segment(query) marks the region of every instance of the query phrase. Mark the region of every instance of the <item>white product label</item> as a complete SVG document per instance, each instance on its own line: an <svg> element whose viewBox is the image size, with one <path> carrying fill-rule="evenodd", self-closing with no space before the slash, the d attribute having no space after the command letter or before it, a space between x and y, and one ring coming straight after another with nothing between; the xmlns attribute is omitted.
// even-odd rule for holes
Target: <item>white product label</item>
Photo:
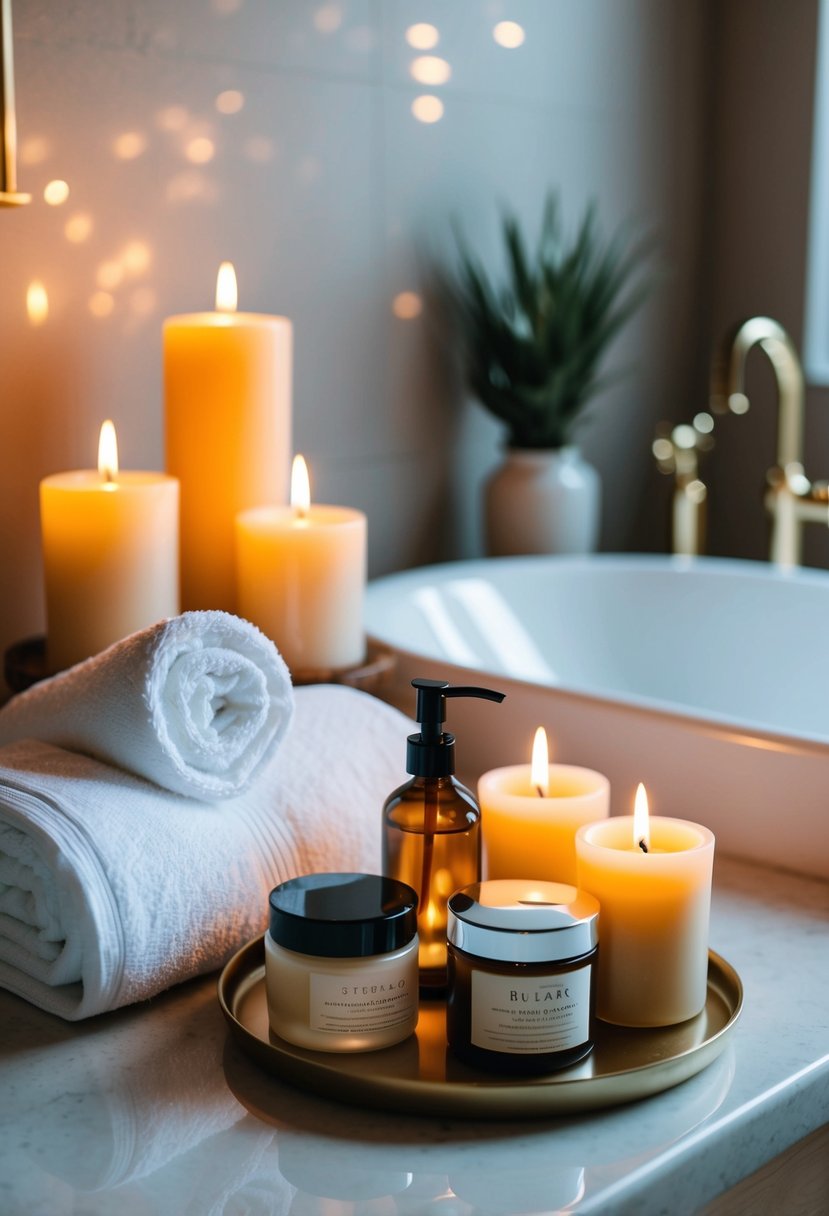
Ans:
<svg viewBox="0 0 829 1216"><path fill-rule="evenodd" d="M361 970L352 977L342 975L313 973L310 977L309 1006L309 1025L315 1030L352 1035L361 1035L390 1029L406 1022L413 1017L417 998L417 982L403 971L385 969Z"/></svg>
<svg viewBox="0 0 829 1216"><path fill-rule="evenodd" d="M589 1019L591 967L583 967L576 971L557 975L514 978L472 970L471 979L471 1042L478 1047L497 1052L530 1055L565 1051L583 1045L589 1039Z"/></svg>

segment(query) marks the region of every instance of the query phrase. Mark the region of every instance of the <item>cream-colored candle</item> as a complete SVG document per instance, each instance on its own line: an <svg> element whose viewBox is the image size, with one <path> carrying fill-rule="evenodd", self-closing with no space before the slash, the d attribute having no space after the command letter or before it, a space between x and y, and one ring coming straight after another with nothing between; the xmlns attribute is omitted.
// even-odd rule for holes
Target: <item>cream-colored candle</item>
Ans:
<svg viewBox="0 0 829 1216"><path fill-rule="evenodd" d="M217 311L167 318L163 332L166 438L166 467L181 481L181 576L182 606L186 609L222 609L235 613L234 520L240 510L264 504L287 504L291 433L292 325L285 317L236 312L236 279L230 264L223 263L217 284Z"/></svg>
<svg viewBox="0 0 829 1216"><path fill-rule="evenodd" d="M240 513L236 523L238 611L274 641L295 677L349 668L362 662L365 656L363 606L367 560L367 522L364 513L346 507L311 504L306 465L302 457L295 458L290 507L265 506Z"/></svg>
<svg viewBox="0 0 829 1216"><path fill-rule="evenodd" d="M577 833L578 885L596 897L600 904L600 943L597 988L597 1015L605 1021L631 1027L653 1027L680 1023L700 1013L706 1004L707 984L709 912L715 839L706 827L683 820L648 816L646 799L641 785L635 815L610 819L581 827Z"/></svg>
<svg viewBox="0 0 829 1216"><path fill-rule="evenodd" d="M482 830L485 856L484 871L488 879L534 879L576 884L575 832L582 825L609 815L609 781L604 775L583 767L549 763L546 732L540 726L534 740L531 764L505 767L489 771L478 780L478 796L482 814Z"/></svg>
<svg viewBox="0 0 829 1216"><path fill-rule="evenodd" d="M69 471L47 477L40 482L40 505L47 616L47 662L51 672L62 670L155 621L178 614L178 523L179 487L176 479L157 472L119 471L114 427L108 422L102 426L98 470Z"/></svg>

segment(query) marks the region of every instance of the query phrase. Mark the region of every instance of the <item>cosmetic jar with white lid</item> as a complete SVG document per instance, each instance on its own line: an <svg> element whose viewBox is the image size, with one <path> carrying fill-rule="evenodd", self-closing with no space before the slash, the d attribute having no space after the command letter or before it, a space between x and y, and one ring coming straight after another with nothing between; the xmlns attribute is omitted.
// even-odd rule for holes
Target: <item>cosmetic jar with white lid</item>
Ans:
<svg viewBox="0 0 829 1216"><path fill-rule="evenodd" d="M447 1003L447 1034L450 1047L465 1062L494 1071L537 1075L564 1068L583 1058L593 1049L594 987L598 940L599 902L592 896L568 884L505 879L478 883L456 892L448 901L448 942L449 988Z"/></svg>
<svg viewBox="0 0 829 1216"><path fill-rule="evenodd" d="M298 877L280 884L269 894L270 922L265 937L266 991L271 1032L294 1045L319 1051L340 1052L370 1051L390 1046L408 1037L416 1028L418 1012L418 976L417 895L408 885L394 879L361 873L326 873Z"/></svg>

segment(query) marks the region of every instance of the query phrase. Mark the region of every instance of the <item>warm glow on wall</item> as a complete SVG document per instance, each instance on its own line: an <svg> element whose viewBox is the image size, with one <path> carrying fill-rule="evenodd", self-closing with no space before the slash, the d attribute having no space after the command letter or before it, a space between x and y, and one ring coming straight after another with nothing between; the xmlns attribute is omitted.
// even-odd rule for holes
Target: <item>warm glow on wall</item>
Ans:
<svg viewBox="0 0 829 1216"><path fill-rule="evenodd" d="M440 121L444 114L444 105L441 99L433 95L420 95L413 100L411 107L411 112L418 121L425 124L432 124Z"/></svg>
<svg viewBox="0 0 829 1216"><path fill-rule="evenodd" d="M439 31L434 25L427 23L415 23L406 30L406 40L412 48L420 50L428 50L434 48L439 42Z"/></svg>
<svg viewBox="0 0 829 1216"><path fill-rule="evenodd" d="M132 276L143 274L149 267L151 256L149 246L144 242L137 239L128 243L121 255L121 264L125 271Z"/></svg>
<svg viewBox="0 0 829 1216"><path fill-rule="evenodd" d="M34 326L42 325L48 318L49 312L49 303L47 291L43 283L38 280L33 280L28 286L26 298L26 305L29 321Z"/></svg>
<svg viewBox="0 0 829 1216"><path fill-rule="evenodd" d="M335 3L328 3L323 5L314 13L313 20L315 28L321 33L326 34L334 33L341 26L343 18L341 6Z"/></svg>
<svg viewBox="0 0 829 1216"><path fill-rule="evenodd" d="M215 146L212 140L207 137L202 136L200 137L195 137L188 142L185 149L185 155L190 162L196 164L205 164L212 160L215 154Z"/></svg>
<svg viewBox="0 0 829 1216"><path fill-rule="evenodd" d="M63 204L69 196L70 190L68 185L64 180L56 179L49 182L44 189L43 196L46 203L51 206L57 206Z"/></svg>
<svg viewBox="0 0 829 1216"><path fill-rule="evenodd" d="M111 315L115 306L115 301L113 296L109 292L103 291L98 291L91 296L88 303L88 307L91 314L98 318L104 318Z"/></svg>
<svg viewBox="0 0 829 1216"><path fill-rule="evenodd" d="M250 136L243 145L244 156L252 162L262 164L269 162L274 158L275 150L273 142L267 136Z"/></svg>
<svg viewBox="0 0 829 1216"><path fill-rule="evenodd" d="M158 304L156 293L150 288L145 286L137 288L130 297L130 308L134 316L141 318L151 315L155 310Z"/></svg>
<svg viewBox="0 0 829 1216"><path fill-rule="evenodd" d="M92 217L85 213L78 213L71 216L66 222L64 229L64 233L67 240L74 244L80 244L86 241L91 234L93 227Z"/></svg>
<svg viewBox="0 0 829 1216"><path fill-rule="evenodd" d="M51 148L49 141L44 137L35 136L23 140L19 149L19 159L22 164L29 166L41 164L50 156Z"/></svg>
<svg viewBox="0 0 829 1216"><path fill-rule="evenodd" d="M117 137L113 145L113 150L116 157L121 160L133 160L140 156L146 150L147 142L146 137L138 132L125 132Z"/></svg>
<svg viewBox="0 0 829 1216"><path fill-rule="evenodd" d="M410 70L412 77L420 83L430 85L440 85L446 83L451 78L451 66L445 59L435 56L417 56L413 61Z"/></svg>
<svg viewBox="0 0 829 1216"><path fill-rule="evenodd" d="M98 286L105 290L110 290L120 285L123 279L124 273L122 265L117 261L111 259L100 264L96 273L96 281Z"/></svg>
<svg viewBox="0 0 829 1216"><path fill-rule="evenodd" d="M157 125L163 130L173 132L182 131L187 125L189 121L189 115L186 107L173 105L165 108L158 112L156 119Z"/></svg>
<svg viewBox="0 0 829 1216"><path fill-rule="evenodd" d="M422 299L418 293L410 291L404 291L397 294L394 298L392 306L394 315L399 319L410 320L420 315L422 311Z"/></svg>
<svg viewBox="0 0 829 1216"><path fill-rule="evenodd" d="M521 25L513 21L501 21L494 27L493 34L494 42L507 49L515 49L521 46L525 40L525 31Z"/></svg>
<svg viewBox="0 0 829 1216"><path fill-rule="evenodd" d="M225 90L218 95L215 100L215 107L218 112L227 115L232 115L238 113L243 109L245 102L244 94L238 90Z"/></svg>

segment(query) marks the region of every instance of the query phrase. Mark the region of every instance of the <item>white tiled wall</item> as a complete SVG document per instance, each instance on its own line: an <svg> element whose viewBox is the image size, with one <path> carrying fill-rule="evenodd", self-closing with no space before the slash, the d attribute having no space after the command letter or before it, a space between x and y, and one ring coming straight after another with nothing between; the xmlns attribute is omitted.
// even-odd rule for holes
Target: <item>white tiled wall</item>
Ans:
<svg viewBox="0 0 829 1216"><path fill-rule="evenodd" d="M241 308L285 313L295 321L295 436L312 469L315 497L362 507L369 513L371 573L479 551L479 484L498 456L500 431L462 392L451 335L430 292L431 266L453 257L452 218L488 263L497 264L499 209L509 205L534 232L547 186L560 187L570 224L594 195L607 229L628 218L658 231L662 248L652 298L611 355L626 375L596 406L582 436L584 449L603 474L605 549L658 545L665 522L641 508L659 495L648 450L655 420L674 411L690 369L700 193L703 34L699 6L652 0L110 0L14 0L21 187L35 195L29 208L0 212L0 524L0 645L43 629L36 484L45 473L92 465L100 420L115 418L124 467L162 467L161 323L171 313L211 307L218 263L229 257L237 267ZM445 60L451 75L443 85L424 86L411 79L413 59L425 53ZM26 290L34 278L44 283L51 303L48 321L35 329L26 317ZM494 43L492 29L504 18L521 23L526 41L512 51ZM440 39L431 51L412 50L405 33L416 22L434 24ZM423 94L440 99L443 117L428 125L413 117L412 102ZM71 194L59 207L45 204L42 189L52 179L65 179ZM395 316L395 298L415 292L423 306L413 319ZM215 100L230 89L242 95L242 109L222 114Z"/></svg>

